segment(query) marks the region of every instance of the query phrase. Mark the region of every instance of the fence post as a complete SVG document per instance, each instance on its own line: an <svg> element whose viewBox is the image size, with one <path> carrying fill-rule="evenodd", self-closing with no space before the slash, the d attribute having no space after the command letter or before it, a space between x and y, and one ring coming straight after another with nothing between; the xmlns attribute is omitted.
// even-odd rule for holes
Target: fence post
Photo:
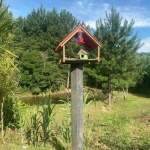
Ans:
<svg viewBox="0 0 150 150"><path fill-rule="evenodd" d="M83 150L84 145L83 134L83 64L77 63L73 64L71 64L71 109L72 127L72 150Z"/></svg>

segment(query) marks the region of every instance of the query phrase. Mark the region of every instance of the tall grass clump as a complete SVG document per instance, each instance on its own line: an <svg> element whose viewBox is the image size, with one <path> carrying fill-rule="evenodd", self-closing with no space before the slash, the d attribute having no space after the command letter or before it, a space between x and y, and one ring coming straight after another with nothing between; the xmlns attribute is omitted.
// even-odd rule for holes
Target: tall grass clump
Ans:
<svg viewBox="0 0 150 150"><path fill-rule="evenodd" d="M66 102L68 101L60 100L60 102L67 106L68 113L65 115L64 115L62 120L60 124L58 125L57 126L57 131L54 139L55 139L57 144L56 145L57 149L59 147L60 150L70 150L71 148L71 105L70 101Z"/></svg>
<svg viewBox="0 0 150 150"><path fill-rule="evenodd" d="M23 102L21 101L23 100L16 99L14 98L10 98L4 101L4 103L3 113L4 113L3 117L4 123L4 128L6 131L9 127L10 128L14 131L17 131L21 137L21 143L23 143L24 137L25 136L24 129L25 124L26 126L27 120L25 115L26 113L26 111L28 107L28 105Z"/></svg>
<svg viewBox="0 0 150 150"><path fill-rule="evenodd" d="M40 105L35 107L34 108L30 113L30 119L28 123L27 129L26 130L26 134L28 141L29 144L34 144L32 145L36 146L43 144L46 145L46 142L50 141L50 139L52 135L52 125L54 120L55 112L54 114L54 109L55 105L51 104L50 96L48 99L43 94L44 102L45 103L40 103Z"/></svg>
<svg viewBox="0 0 150 150"><path fill-rule="evenodd" d="M41 117L38 112L39 111L39 107L36 107L32 108L32 111L30 111L29 119L27 125L25 129L26 131L26 137L29 145L31 144L35 146L39 145L39 144L41 140L40 137L41 139L41 132L40 128L41 124L40 126L41 122L40 124L41 120Z"/></svg>
<svg viewBox="0 0 150 150"><path fill-rule="evenodd" d="M52 132L52 124L54 120L55 113L54 112L54 107L56 106L51 104L50 96L49 95L49 100L44 97L44 103L41 103L42 110L40 111L39 112L42 119L41 123L42 131L42 142L43 140L45 146L46 143L48 139L49 141L50 136L51 138Z"/></svg>
<svg viewBox="0 0 150 150"><path fill-rule="evenodd" d="M91 122L90 114L88 113L88 109L90 106L93 101L94 103L94 100L89 100L89 93L87 92L85 92L83 96L84 96L83 106L84 120L85 120L84 123L84 139L85 147L89 147L91 138L92 138L92 133L94 128L94 124L95 123Z"/></svg>

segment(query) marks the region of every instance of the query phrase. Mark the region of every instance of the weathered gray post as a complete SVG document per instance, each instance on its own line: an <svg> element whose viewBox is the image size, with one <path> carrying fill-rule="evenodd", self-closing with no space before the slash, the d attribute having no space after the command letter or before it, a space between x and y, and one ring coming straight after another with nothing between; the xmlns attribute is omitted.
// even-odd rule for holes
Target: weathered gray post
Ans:
<svg viewBox="0 0 150 150"><path fill-rule="evenodd" d="M72 127L72 150L83 150L84 145L83 135L83 64L79 63L75 64L71 64L71 109Z"/></svg>
<svg viewBox="0 0 150 150"><path fill-rule="evenodd" d="M69 33L67 37L62 40L56 48L55 51L59 53L59 62L65 64L71 64L71 108L72 128L72 150L83 150L84 146L83 133L83 64L87 64L91 62L99 62L100 60L100 47L102 46L100 42L82 25L80 23L73 31ZM69 52L68 55L65 50L65 46L71 38L76 38L76 43L85 47L86 47L86 50L82 49L80 49L77 55L80 57L76 58L78 57L70 57L70 56ZM97 54L96 58L89 58L89 56L88 56L92 50L96 50L97 48Z"/></svg>

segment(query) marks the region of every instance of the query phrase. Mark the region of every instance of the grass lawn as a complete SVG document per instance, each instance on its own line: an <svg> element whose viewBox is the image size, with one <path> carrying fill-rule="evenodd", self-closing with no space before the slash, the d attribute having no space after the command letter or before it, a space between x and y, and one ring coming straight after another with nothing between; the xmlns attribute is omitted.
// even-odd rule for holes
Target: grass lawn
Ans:
<svg viewBox="0 0 150 150"><path fill-rule="evenodd" d="M138 95L128 94L128 100L122 100L123 94L121 93L115 93L117 100L113 102L111 106L109 106L103 101L94 101L89 104L91 105L85 106L86 110L84 120L85 125L84 126L84 132L85 150L150 150L150 98ZM54 111L56 113L55 120L52 125L52 134L55 138L50 139L50 142L47 142L46 146L37 146L35 147L26 143L27 142L25 139L23 144L21 144L21 139L19 130L12 131L11 129L7 129L5 133L5 145L2 141L1 135L0 137L0 150L21 150L26 146L28 150L59 150L70 149L70 136L71 132L70 123L70 105L65 103L66 104L56 104ZM32 110L34 106L27 108ZM54 141L57 140L57 142Z"/></svg>

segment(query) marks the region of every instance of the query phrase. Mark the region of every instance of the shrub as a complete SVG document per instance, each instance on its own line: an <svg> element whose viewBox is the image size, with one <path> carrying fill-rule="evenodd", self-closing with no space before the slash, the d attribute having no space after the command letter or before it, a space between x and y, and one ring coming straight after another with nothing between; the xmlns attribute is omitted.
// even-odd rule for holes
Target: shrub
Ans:
<svg viewBox="0 0 150 150"><path fill-rule="evenodd" d="M39 95L41 91L39 87L37 87L33 89L32 92L33 95Z"/></svg>

